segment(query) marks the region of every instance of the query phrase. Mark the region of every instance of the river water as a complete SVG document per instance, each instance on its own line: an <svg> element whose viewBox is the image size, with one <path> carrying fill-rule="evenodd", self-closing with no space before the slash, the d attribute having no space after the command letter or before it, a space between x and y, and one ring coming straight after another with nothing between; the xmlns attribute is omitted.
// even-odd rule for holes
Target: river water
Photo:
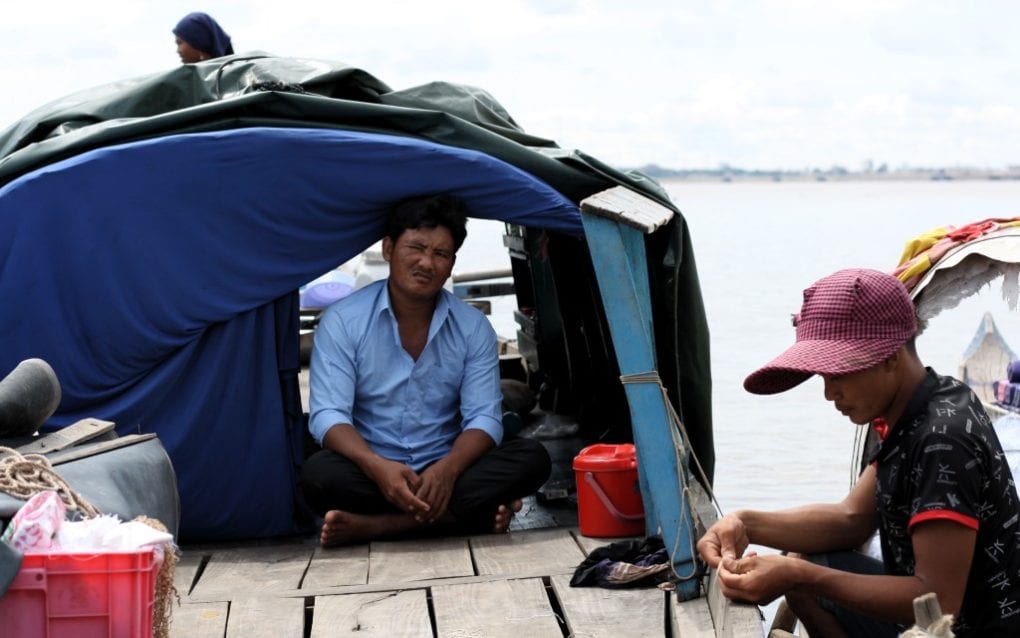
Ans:
<svg viewBox="0 0 1020 638"><path fill-rule="evenodd" d="M787 393L764 397L747 394L742 388L743 377L794 342L790 316L799 310L802 290L817 279L843 267L895 268L907 240L934 227L1020 214L1020 182L996 181L706 182L665 181L664 185L687 219L693 241L711 333L716 462L715 493L724 512L742 508L770 509L843 498L850 484L852 447L856 428L823 399L820 379L814 378ZM935 318L917 343L922 359L941 373L956 374L961 355L977 330L983 311L990 310L1008 342L1020 346L1020 322L1002 301L997 282L992 288ZM473 220L468 240L458 257L458 272L509 266L501 241L502 224ZM497 311L493 321L499 333L513 336L514 322Z"/></svg>
<svg viewBox="0 0 1020 638"><path fill-rule="evenodd" d="M742 378L794 342L790 316L800 309L802 290L817 279L843 267L895 268L907 240L935 227L1020 214L1020 182L979 181L953 182L914 181L904 182L862 181L858 182L727 183L667 184L669 191L687 217L692 232L712 338L714 417L717 455L716 492L724 511L747 507L768 509L842 498L849 487L852 468L851 450L856 428L824 400L821 379L814 378L788 393L762 397L744 392ZM1008 342L1020 345L1020 323L1003 301L997 281L979 295L935 317L917 343L922 360L944 374L957 374L960 358L972 338L986 309L991 311Z"/></svg>

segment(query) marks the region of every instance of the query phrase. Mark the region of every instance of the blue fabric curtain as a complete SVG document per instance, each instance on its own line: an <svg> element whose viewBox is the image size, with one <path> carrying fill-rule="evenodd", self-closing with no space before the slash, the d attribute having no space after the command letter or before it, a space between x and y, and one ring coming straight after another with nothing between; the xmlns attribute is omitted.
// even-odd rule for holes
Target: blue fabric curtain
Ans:
<svg viewBox="0 0 1020 638"><path fill-rule="evenodd" d="M30 356L48 360L62 381L63 399L50 424L59 427L89 416L116 421L119 433L156 432L175 463L182 503L181 535L197 539L261 537L294 532L295 475L300 456L301 430L297 392L297 287L351 258L380 238L385 211L395 201L421 193L450 192L464 198L475 217L502 220L579 236L582 232L578 207L544 183L510 165L480 153L399 136L321 129L252 128L171 136L94 150L26 174L0 190L0 375Z"/></svg>

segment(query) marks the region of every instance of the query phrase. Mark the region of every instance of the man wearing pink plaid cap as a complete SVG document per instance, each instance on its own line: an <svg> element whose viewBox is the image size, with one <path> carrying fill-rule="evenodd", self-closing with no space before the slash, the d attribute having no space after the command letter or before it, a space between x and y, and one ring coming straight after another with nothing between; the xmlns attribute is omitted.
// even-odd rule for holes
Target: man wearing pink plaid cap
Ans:
<svg viewBox="0 0 1020 638"><path fill-rule="evenodd" d="M816 374L824 379L824 397L855 424L875 426L883 440L847 497L841 503L812 505L774 512L738 511L721 518L698 542L698 551L711 568L717 568L724 595L765 605L783 594L811 636L895 636L913 621L913 598L934 591L944 612L955 615L955 636L1020 636L1020 506L1013 480L991 422L972 390L957 380L938 375L920 362L914 342L918 329L914 306L906 289L896 278L875 270L848 269L823 278L804 291L802 310L795 318L796 344L746 378L744 388L757 395L784 392ZM881 562L856 551L878 530L881 538ZM785 554L758 555L744 550L752 543L782 550Z"/></svg>

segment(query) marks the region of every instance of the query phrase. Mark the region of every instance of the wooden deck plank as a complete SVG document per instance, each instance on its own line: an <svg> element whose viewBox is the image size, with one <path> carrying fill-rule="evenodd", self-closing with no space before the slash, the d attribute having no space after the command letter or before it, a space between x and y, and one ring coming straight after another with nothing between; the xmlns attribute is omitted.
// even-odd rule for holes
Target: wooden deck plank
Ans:
<svg viewBox="0 0 1020 638"><path fill-rule="evenodd" d="M175 608L171 636L301 636L306 618L305 601L316 597L309 630L315 636L343 634L351 620L351 635L432 636L426 592L432 589L437 623L441 608L446 615L441 635L460 638L471 635L518 636L522 628L536 636L561 634L540 577L549 576L572 636L665 635L667 622L675 638L715 638L708 598L682 603L655 590L611 590L569 587L569 578L587 552L622 539L583 538L576 527L521 531L503 535L382 542L322 550L309 538L296 538L284 544L194 546L185 548L175 577L184 604ZM712 595L712 609L724 616L718 637L763 636L759 610L755 606L731 604ZM617 597L649 595L637 601L625 600L619 615L641 620L637 634L617 626L613 614ZM190 598L186 589L206 555L210 557ZM652 597L660 600L654 613L648 609Z"/></svg>
<svg viewBox="0 0 1020 638"><path fill-rule="evenodd" d="M237 595L249 597L262 593L298 589L313 552L312 547L302 544L279 544L214 550L190 597L192 601L231 600Z"/></svg>
<svg viewBox="0 0 1020 638"><path fill-rule="evenodd" d="M586 556L594 550L607 544L613 540L607 540L607 539L588 537L575 530L573 534L577 542Z"/></svg>
<svg viewBox="0 0 1020 638"><path fill-rule="evenodd" d="M310 638L418 638L432 635L426 590L406 590L390 592L316 597Z"/></svg>
<svg viewBox="0 0 1020 638"><path fill-rule="evenodd" d="M540 576L563 573L571 573L584 558L583 553L567 529L530 530L526 533L494 534L471 537L471 547L479 575L498 575L515 577Z"/></svg>
<svg viewBox="0 0 1020 638"><path fill-rule="evenodd" d="M369 551L369 584L388 583L411 583L428 579L474 575L474 570L469 549L468 540L464 538L437 538L379 542L371 543Z"/></svg>
<svg viewBox="0 0 1020 638"><path fill-rule="evenodd" d="M71 446L86 442L114 429L116 423L93 418L85 418L53 432L37 437L30 443L19 447L18 452L23 455L30 454L45 454L62 450Z"/></svg>
<svg viewBox="0 0 1020 638"><path fill-rule="evenodd" d="M674 638L716 638L716 633L713 627L713 622L707 598L703 596L695 599L681 602L674 593L670 595L670 619Z"/></svg>
<svg viewBox="0 0 1020 638"><path fill-rule="evenodd" d="M732 638L759 637L764 635L764 630L761 611L756 605L736 602L727 599L722 593L715 570L711 570L707 586L707 600L715 626L716 635L722 638Z"/></svg>
<svg viewBox="0 0 1020 638"><path fill-rule="evenodd" d="M471 584L438 586L431 589L436 619L437 638L463 638L469 636L484 636L488 638L519 638L523 636L562 636L542 581L536 578L519 580L500 580Z"/></svg>
<svg viewBox="0 0 1020 638"><path fill-rule="evenodd" d="M586 556L596 549L602 547L618 542L637 540L642 540L637 537L609 538L599 538L584 536L578 530L574 530L573 534Z"/></svg>
<svg viewBox="0 0 1020 638"><path fill-rule="evenodd" d="M279 598L263 597L261 598L235 598L230 605L226 638L304 638L304 600L300 598Z"/></svg>
<svg viewBox="0 0 1020 638"><path fill-rule="evenodd" d="M665 592L656 588L610 589L595 587L571 587L569 575L556 575L551 577L551 583L560 603L570 635L588 638L615 638L619 636L636 636L650 637L666 635L665 627L667 596Z"/></svg>
<svg viewBox="0 0 1020 638"><path fill-rule="evenodd" d="M174 584L178 594L183 597L188 595L195 579L198 570L208 554L199 551L185 550L181 554L174 568Z"/></svg>
<svg viewBox="0 0 1020 638"><path fill-rule="evenodd" d="M302 589L364 584L368 583L369 557L369 544L364 544L338 547L325 549L320 547L316 547L307 571L301 584Z"/></svg>
<svg viewBox="0 0 1020 638"><path fill-rule="evenodd" d="M183 604L173 608L171 625L169 634L171 638L223 638L226 628L228 613L228 602L215 602L211 603Z"/></svg>

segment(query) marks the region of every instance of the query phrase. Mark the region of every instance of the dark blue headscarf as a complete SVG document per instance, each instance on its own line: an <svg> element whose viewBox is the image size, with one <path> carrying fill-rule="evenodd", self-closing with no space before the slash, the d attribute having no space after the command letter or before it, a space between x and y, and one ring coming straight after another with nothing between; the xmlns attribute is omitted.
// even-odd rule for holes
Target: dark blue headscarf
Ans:
<svg viewBox="0 0 1020 638"><path fill-rule="evenodd" d="M173 29L173 33L197 50L209 54L213 57L220 57L234 53L229 35L225 32L215 20L207 14L202 12L192 12L183 17Z"/></svg>

